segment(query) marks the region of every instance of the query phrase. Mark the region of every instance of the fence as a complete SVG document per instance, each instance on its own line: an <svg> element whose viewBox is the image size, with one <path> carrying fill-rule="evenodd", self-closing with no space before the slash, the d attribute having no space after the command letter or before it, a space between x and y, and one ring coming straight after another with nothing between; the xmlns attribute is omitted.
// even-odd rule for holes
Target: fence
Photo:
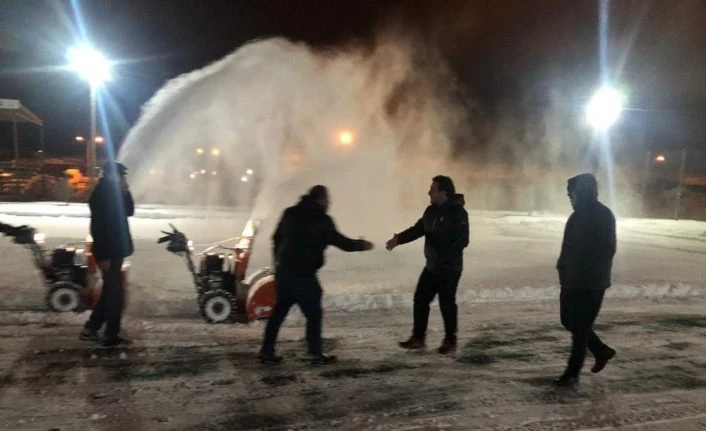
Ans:
<svg viewBox="0 0 706 431"><path fill-rule="evenodd" d="M24 192L30 185L34 178L41 174L41 161L31 160L21 160L17 162L13 161L4 161L0 162L0 201L21 200Z"/></svg>

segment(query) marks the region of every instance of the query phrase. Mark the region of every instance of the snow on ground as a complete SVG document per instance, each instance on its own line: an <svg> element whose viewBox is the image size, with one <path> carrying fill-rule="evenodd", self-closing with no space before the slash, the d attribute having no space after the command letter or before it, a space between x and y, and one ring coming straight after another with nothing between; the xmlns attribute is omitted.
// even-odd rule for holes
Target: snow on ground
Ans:
<svg viewBox="0 0 706 431"><path fill-rule="evenodd" d="M345 253L331 249L321 277L325 289L324 348L341 358L335 365L315 367L304 362L303 319L295 313L282 329L277 351L286 358L279 367L259 366L256 357L263 331L262 321L247 325L206 325L196 314L194 293L184 263L155 242L170 221L201 244L237 235L248 217L248 210L216 209L205 214L189 208L141 207L131 222L137 251L131 259L130 309L124 321L125 334L136 342L129 349L109 350L76 339L87 314L58 314L34 311L42 308L44 291L28 251L4 238L0 240L0 404L1 429L299 430L474 430L706 430L706 337L704 264L706 223L619 219L619 248L615 263L614 281L596 326L599 335L619 352L602 373L595 376L585 369L576 390L555 390L550 383L564 368L570 339L558 322L557 285L554 263L558 254L565 216L510 213L473 213L471 219L472 245L466 252L466 268L459 287L459 350L455 358L440 356L433 350L444 335L438 309L431 312L427 351L403 352L395 344L410 332L412 291L423 262L421 240L388 253L382 250L385 238L371 238L379 247L370 253ZM48 234L50 245L83 239L88 228L87 211L82 205L0 205L0 222L31 225ZM252 269L269 262L268 240L258 237Z"/></svg>
<svg viewBox="0 0 706 431"><path fill-rule="evenodd" d="M466 267L459 286L459 302L550 299L559 295L554 264L558 255L566 216L504 212L473 212L471 216L471 245L465 252ZM249 216L248 209L168 207L155 205L139 206L130 222L137 252L130 259L130 313L151 315L196 314L195 295L184 261L155 242L163 230L172 222L199 245L232 237L240 233ZM608 292L608 297L664 297L703 296L706 292L706 222L640 219L619 219L618 224L618 249L614 269L614 285ZM359 310L411 306L414 286L423 264L422 240L399 247L392 252L384 251L386 237L368 238L376 244L376 249L366 253L345 253L333 248L327 252L327 264L320 273L325 292L325 305L327 310ZM17 225L28 224L47 234L47 244L53 247L65 242L80 241L88 231L88 208L81 204L0 204L0 222ZM3 258L0 264L0 308L25 309L42 309L44 292L38 273L32 266L29 251L2 238L0 246ZM250 271L270 264L269 237L265 232L256 241ZM342 232L353 236L353 230L341 227Z"/></svg>
<svg viewBox="0 0 706 431"><path fill-rule="evenodd" d="M659 431L663 430L696 431L706 430L706 319L703 314L706 298L631 299L615 298L606 300L595 331L619 353L600 374L589 373L594 360L589 356L578 389L555 389L551 383L564 369L571 337L559 325L556 301L500 302L489 304L468 304L460 308L459 347L456 357L443 357L434 351L444 333L438 311L431 314L427 350L411 352L399 350L396 343L410 333L411 311L400 309L329 313L325 316L324 349L340 357L336 365L313 366L304 361L303 324L283 328L277 347L285 362L277 366L261 366L256 359L262 336L262 325L208 325L195 318L161 318L127 319L125 331L136 343L128 349L102 349L76 338L82 323L80 316L32 312L0 312L0 428L10 430L85 429L128 430L373 430L472 430L585 431L592 430Z"/></svg>

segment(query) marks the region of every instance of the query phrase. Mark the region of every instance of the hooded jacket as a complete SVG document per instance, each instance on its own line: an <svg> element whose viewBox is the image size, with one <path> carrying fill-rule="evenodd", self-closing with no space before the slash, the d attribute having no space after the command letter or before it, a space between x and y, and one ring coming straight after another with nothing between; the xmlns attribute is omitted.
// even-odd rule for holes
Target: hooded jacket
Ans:
<svg viewBox="0 0 706 431"><path fill-rule="evenodd" d="M465 202L463 194L456 194L441 205L429 205L420 219L411 227L398 234L398 244L403 244L411 242L423 236L425 237L424 252L426 263L425 268L429 270L440 270L463 271L463 249L469 245L469 228L467 212L464 208Z"/></svg>
<svg viewBox="0 0 706 431"><path fill-rule="evenodd" d="M566 223L560 256L557 265L561 287L565 289L607 289L611 284L612 261L616 250L616 234L615 219L611 210L597 200L597 183L592 174L582 174L568 180L567 191L575 193L574 211Z"/></svg>
<svg viewBox="0 0 706 431"><path fill-rule="evenodd" d="M92 252L97 260L117 259L130 256L134 250L127 217L134 216L134 202L130 192L123 192L120 184L116 181L104 177L100 179L89 199L89 205L91 212L90 232L93 239Z"/></svg>
<svg viewBox="0 0 706 431"><path fill-rule="evenodd" d="M303 196L298 204L285 210L272 237L276 271L299 276L313 276L325 264L324 251L330 244L346 252L363 251L363 241L350 239L338 232L332 219L317 202L307 196Z"/></svg>

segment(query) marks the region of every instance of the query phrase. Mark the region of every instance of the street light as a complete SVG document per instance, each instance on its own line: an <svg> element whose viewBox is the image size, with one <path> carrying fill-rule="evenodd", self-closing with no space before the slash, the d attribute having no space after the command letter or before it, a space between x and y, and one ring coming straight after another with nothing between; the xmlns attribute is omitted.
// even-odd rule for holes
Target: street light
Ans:
<svg viewBox="0 0 706 431"><path fill-rule="evenodd" d="M662 163L666 161L666 157L665 156L660 154L661 155L659 155L655 157L655 161L659 163Z"/></svg>
<svg viewBox="0 0 706 431"><path fill-rule="evenodd" d="M351 131L347 130L341 130L338 134L338 139L339 143L343 146L349 146L353 144L354 139L354 135Z"/></svg>
<svg viewBox="0 0 706 431"><path fill-rule="evenodd" d="M606 130L612 126L618 119L622 111L624 100L624 95L616 89L607 87L603 87L596 92L589 102L586 108L586 120L591 126L598 130Z"/></svg>
<svg viewBox="0 0 706 431"><path fill-rule="evenodd" d="M211 151L211 155L214 156L219 156L220 154L220 149L216 148L213 148Z"/></svg>
<svg viewBox="0 0 706 431"><path fill-rule="evenodd" d="M104 82L110 79L110 64L106 58L98 51L87 45L82 45L69 49L67 57L70 63L70 69L76 72L83 78L89 82L90 86L91 122L91 134L90 145L87 145L87 175L89 176L90 186L93 187L95 180L95 163L96 149L95 145L97 141L96 132L96 103L98 87Z"/></svg>
<svg viewBox="0 0 706 431"><path fill-rule="evenodd" d="M253 175L254 171L251 169L247 169L246 172L247 175Z"/></svg>
<svg viewBox="0 0 706 431"><path fill-rule="evenodd" d="M96 136L95 138L95 142L101 144L99 143L104 143L104 138L101 136ZM85 138L81 136L76 136L75 139L75 141L79 143L83 143L85 140Z"/></svg>

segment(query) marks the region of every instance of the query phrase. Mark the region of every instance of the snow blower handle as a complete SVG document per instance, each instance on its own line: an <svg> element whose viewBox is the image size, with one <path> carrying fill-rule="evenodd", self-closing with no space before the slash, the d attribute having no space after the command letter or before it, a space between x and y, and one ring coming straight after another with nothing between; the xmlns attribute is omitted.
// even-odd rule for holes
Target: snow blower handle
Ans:
<svg viewBox="0 0 706 431"><path fill-rule="evenodd" d="M189 252L189 246L188 241L185 235L179 231L172 225L170 224L173 230L173 232L161 231L165 236L159 238L157 242L159 244L164 243L168 241L167 250L173 253Z"/></svg>
<svg viewBox="0 0 706 431"><path fill-rule="evenodd" d="M0 232L7 236L12 237L14 242L18 244L31 244L34 242L34 238L35 230L28 226L24 225L17 227L8 224L0 223Z"/></svg>
<svg viewBox="0 0 706 431"><path fill-rule="evenodd" d="M160 244L168 241L172 238L173 234L168 232L162 231L160 231L166 235L158 239L158 244Z"/></svg>
<svg viewBox="0 0 706 431"><path fill-rule="evenodd" d="M162 231L161 232L166 235L158 239L158 244L164 243L165 242L170 241L176 238L179 233L180 235L180 233L172 223L169 223L169 225L172 230L172 232Z"/></svg>

